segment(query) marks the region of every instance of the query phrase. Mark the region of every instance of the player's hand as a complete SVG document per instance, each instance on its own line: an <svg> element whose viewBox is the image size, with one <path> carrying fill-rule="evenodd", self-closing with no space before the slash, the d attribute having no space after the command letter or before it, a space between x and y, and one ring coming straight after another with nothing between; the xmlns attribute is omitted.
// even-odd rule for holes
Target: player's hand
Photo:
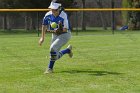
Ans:
<svg viewBox="0 0 140 93"><path fill-rule="evenodd" d="M39 45L41 46L44 41L44 38L41 37L39 41Z"/></svg>

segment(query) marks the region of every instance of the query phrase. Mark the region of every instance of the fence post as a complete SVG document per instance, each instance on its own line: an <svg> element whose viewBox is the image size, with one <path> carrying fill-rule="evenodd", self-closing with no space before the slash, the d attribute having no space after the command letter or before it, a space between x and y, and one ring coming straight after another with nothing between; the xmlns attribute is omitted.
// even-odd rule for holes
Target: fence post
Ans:
<svg viewBox="0 0 140 93"><path fill-rule="evenodd" d="M38 38L39 36L39 12L37 12L37 28Z"/></svg>
<svg viewBox="0 0 140 93"><path fill-rule="evenodd" d="M113 10L111 14L112 18L111 26L112 28L112 34L114 34L115 26L115 12ZM114 0L111 0L111 7L114 8Z"/></svg>
<svg viewBox="0 0 140 93"><path fill-rule="evenodd" d="M78 35L78 15L76 10L76 35Z"/></svg>

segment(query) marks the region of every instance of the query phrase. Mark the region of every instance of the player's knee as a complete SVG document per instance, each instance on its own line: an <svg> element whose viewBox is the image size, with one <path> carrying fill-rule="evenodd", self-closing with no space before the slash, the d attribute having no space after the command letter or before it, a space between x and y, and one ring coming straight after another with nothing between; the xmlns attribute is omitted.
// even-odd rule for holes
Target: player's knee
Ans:
<svg viewBox="0 0 140 93"><path fill-rule="evenodd" d="M55 48L51 47L50 50L50 52L55 52L56 51Z"/></svg>
<svg viewBox="0 0 140 93"><path fill-rule="evenodd" d="M57 53L52 47L50 50L50 58L52 61L56 61L57 59Z"/></svg>

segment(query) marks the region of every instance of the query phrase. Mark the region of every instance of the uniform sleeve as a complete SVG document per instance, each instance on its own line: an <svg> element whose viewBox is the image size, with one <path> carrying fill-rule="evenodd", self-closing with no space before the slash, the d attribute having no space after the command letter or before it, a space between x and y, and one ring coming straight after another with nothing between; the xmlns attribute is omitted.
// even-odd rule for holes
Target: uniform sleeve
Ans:
<svg viewBox="0 0 140 93"><path fill-rule="evenodd" d="M43 19L42 24L43 25L48 25L49 21L49 16L51 13L51 11L50 11L46 13Z"/></svg>
<svg viewBox="0 0 140 93"><path fill-rule="evenodd" d="M69 26L67 14L66 13L62 16L64 16L64 28L70 29L69 28Z"/></svg>
<svg viewBox="0 0 140 93"><path fill-rule="evenodd" d="M48 25L48 21L46 15L43 19L42 24L43 25Z"/></svg>

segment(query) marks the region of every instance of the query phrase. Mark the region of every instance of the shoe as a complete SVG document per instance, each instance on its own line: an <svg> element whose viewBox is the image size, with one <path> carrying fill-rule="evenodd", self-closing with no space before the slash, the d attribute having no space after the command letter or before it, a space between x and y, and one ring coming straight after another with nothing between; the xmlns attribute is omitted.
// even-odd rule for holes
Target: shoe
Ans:
<svg viewBox="0 0 140 93"><path fill-rule="evenodd" d="M53 73L53 69L49 69L51 68L47 69L44 73L45 74Z"/></svg>
<svg viewBox="0 0 140 93"><path fill-rule="evenodd" d="M70 54L69 52L68 54L71 59L73 57L72 46L70 45L66 48L70 50Z"/></svg>

